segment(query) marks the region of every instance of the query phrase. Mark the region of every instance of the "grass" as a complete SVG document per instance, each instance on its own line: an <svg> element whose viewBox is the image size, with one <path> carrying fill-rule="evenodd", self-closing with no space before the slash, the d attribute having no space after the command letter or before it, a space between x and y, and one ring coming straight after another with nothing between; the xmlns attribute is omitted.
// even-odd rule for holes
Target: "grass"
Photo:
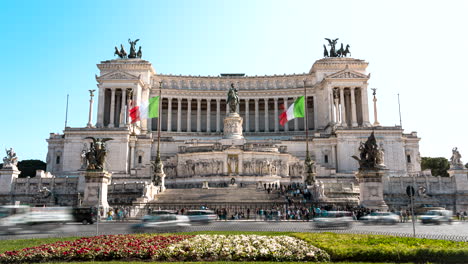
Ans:
<svg viewBox="0 0 468 264"><path fill-rule="evenodd" d="M300 238L324 250L329 253L332 261L384 261L407 262L424 263L428 262L443 263L468 263L468 242L460 242L402 237L375 235L342 234L328 233L294 233L293 236Z"/></svg>
<svg viewBox="0 0 468 264"><path fill-rule="evenodd" d="M250 234L274 236L283 235L289 235L302 239L315 246L325 250L330 255L333 262L344 264L362 263L384 263L468 263L468 242L459 242L440 240L420 239L416 238L375 235L342 234L328 233L305 233L283 232L267 232L219 231L204 231L202 232L195 232L177 233L190 235L205 234L212 235L216 234L229 235ZM65 238L25 239L15 240L0 240L0 253L59 241L73 240L79 237L67 237ZM145 263L150 262L62 262L67 264L74 263L112 264ZM276 263L274 262L251 262L254 263ZM226 262L208 262L213 264L218 263L228 263ZM283 262L286 263L296 263L294 262ZM61 263L56 261L54 264ZM170 263L179 263L177 262L167 262Z"/></svg>

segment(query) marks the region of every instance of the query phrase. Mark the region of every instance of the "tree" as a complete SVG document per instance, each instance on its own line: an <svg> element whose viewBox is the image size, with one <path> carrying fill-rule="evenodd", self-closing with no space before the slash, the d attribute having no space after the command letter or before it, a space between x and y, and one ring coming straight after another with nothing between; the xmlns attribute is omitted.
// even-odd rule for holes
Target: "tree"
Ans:
<svg viewBox="0 0 468 264"><path fill-rule="evenodd" d="M17 166L21 173L18 177L24 178L29 176L34 178L36 174L36 170L46 170L46 163L40 160L23 160L18 162L18 166Z"/></svg>
<svg viewBox="0 0 468 264"><path fill-rule="evenodd" d="M423 170L430 169L433 176L437 176L448 177L449 175L447 171L450 167L450 164L447 158L441 157L431 158L433 157L422 157L421 168Z"/></svg>

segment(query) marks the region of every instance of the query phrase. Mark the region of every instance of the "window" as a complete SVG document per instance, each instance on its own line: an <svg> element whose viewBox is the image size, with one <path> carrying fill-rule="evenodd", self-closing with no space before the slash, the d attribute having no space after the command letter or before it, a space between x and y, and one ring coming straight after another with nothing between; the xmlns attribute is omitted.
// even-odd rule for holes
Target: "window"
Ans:
<svg viewBox="0 0 468 264"><path fill-rule="evenodd" d="M324 155L324 163L328 163L328 155Z"/></svg>
<svg viewBox="0 0 468 264"><path fill-rule="evenodd" d="M411 163L411 155L407 155L406 157L407 159L407 163Z"/></svg>
<svg viewBox="0 0 468 264"><path fill-rule="evenodd" d="M60 164L60 156L56 156L56 164Z"/></svg>
<svg viewBox="0 0 468 264"><path fill-rule="evenodd" d="M142 162L142 156L140 156L142 155L138 156L138 163L141 164Z"/></svg>

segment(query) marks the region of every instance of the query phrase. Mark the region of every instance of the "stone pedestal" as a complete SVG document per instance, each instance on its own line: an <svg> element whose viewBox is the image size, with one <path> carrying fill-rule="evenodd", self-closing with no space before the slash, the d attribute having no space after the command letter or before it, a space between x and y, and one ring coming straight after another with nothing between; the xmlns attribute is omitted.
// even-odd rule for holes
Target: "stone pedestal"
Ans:
<svg viewBox="0 0 468 264"><path fill-rule="evenodd" d="M220 142L224 145L241 145L245 144L245 140L242 133L242 128L243 120L238 113L229 113L224 119L224 127L223 138Z"/></svg>
<svg viewBox="0 0 468 264"><path fill-rule="evenodd" d="M451 168L448 172L450 176L450 177L454 177L456 190L455 191L455 199L456 211L468 211L468 169L462 167L458 167L456 168Z"/></svg>
<svg viewBox="0 0 468 264"><path fill-rule="evenodd" d="M202 189L209 189L209 186L208 181L204 181L202 187Z"/></svg>
<svg viewBox="0 0 468 264"><path fill-rule="evenodd" d="M108 185L110 182L112 174L106 171L85 171L84 173L85 179L85 183L84 198L81 206L88 207L98 207L103 208L106 213L109 207L107 199L108 189Z"/></svg>
<svg viewBox="0 0 468 264"><path fill-rule="evenodd" d="M162 173L154 173L155 181L154 180L155 185L159 187L160 191L161 192L165 191L166 187L165 186L165 179L166 175L163 171Z"/></svg>
<svg viewBox="0 0 468 264"><path fill-rule="evenodd" d="M386 173L386 169L377 169L373 170L361 170L357 173L357 177L359 181L360 191L360 205L367 208L371 209L375 209L381 211L387 211L388 207L385 202L383 196L383 177Z"/></svg>
<svg viewBox="0 0 468 264"><path fill-rule="evenodd" d="M6 195L11 193L14 180L17 179L20 172L15 165L13 165L0 169L0 195Z"/></svg>

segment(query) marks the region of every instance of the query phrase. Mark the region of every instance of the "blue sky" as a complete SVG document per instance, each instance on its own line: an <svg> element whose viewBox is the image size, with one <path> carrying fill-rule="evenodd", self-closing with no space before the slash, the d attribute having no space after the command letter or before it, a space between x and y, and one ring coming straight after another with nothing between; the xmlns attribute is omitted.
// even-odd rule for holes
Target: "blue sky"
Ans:
<svg viewBox="0 0 468 264"><path fill-rule="evenodd" d="M0 131L0 148L14 147L20 159L45 159L47 148L46 140L51 132L62 132L64 125L66 97L70 95L68 126L83 127L87 124L89 89L96 89L95 75L98 71L96 64L103 60L112 59L114 46L127 43L127 39L139 38L143 51L143 58L150 61L158 73L202 75L217 75L222 72L239 72L254 75L308 72L314 61L321 58L326 38L340 38L340 42L351 45L352 57L368 61L371 78L369 87L378 87L378 114L381 125L399 124L397 96L400 92L403 126L406 132L417 131L421 138L420 147L422 156L444 156L449 158L453 147L458 146L461 154L468 153L467 126L468 84L466 63L468 59L467 1L249 1L3 1L0 5L0 48L2 59L0 66L1 82L2 123Z"/></svg>

